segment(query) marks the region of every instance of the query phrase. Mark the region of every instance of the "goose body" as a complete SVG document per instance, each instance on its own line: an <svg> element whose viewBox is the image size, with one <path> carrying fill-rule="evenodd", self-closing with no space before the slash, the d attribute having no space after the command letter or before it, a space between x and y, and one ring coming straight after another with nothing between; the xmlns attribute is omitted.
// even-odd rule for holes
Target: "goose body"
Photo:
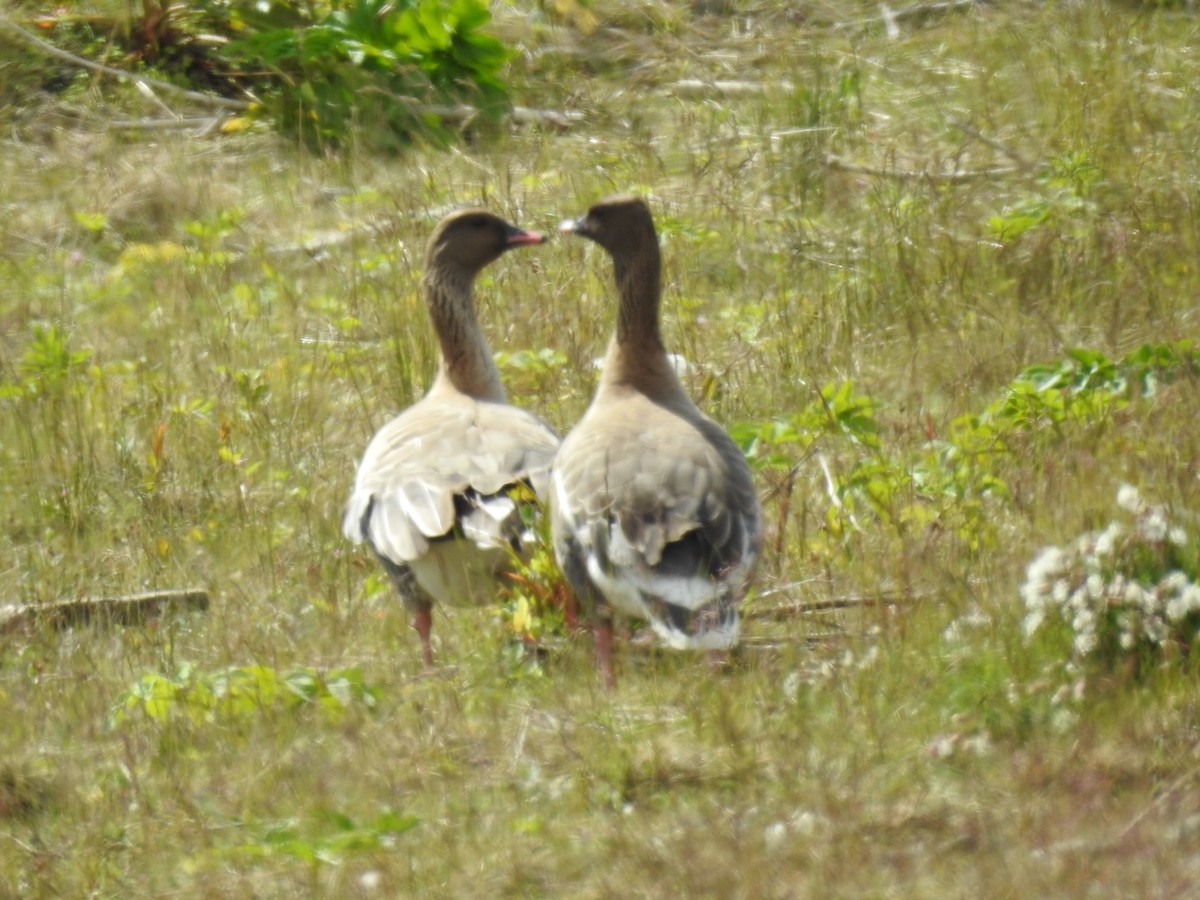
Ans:
<svg viewBox="0 0 1200 900"><path fill-rule="evenodd" d="M560 441L553 430L532 413L509 404L475 314L472 287L477 272L510 248L543 242L543 235L518 229L484 210L467 210L449 215L436 228L427 249L423 288L442 351L438 375L426 396L378 430L368 445L343 515L343 531L348 540L369 545L384 565L407 608L414 614L413 625L420 635L426 668L432 667L431 612L434 602L452 605L484 604L495 598L498 579L529 541L521 513L530 489L539 497L547 496L550 466Z"/></svg>
<svg viewBox="0 0 1200 900"><path fill-rule="evenodd" d="M700 411L685 391L661 340L658 318L661 260L650 211L638 197L613 197L596 204L583 218L563 223L562 230L593 239L611 253L620 300L616 333L610 344L595 397L558 452L552 476L552 524L556 558L584 605L592 610L600 668L607 684L614 684L610 652L613 612L645 619L665 644L676 649L724 650L736 644L739 631L737 605L746 592L761 543L761 512L748 465L741 451L720 426Z"/></svg>

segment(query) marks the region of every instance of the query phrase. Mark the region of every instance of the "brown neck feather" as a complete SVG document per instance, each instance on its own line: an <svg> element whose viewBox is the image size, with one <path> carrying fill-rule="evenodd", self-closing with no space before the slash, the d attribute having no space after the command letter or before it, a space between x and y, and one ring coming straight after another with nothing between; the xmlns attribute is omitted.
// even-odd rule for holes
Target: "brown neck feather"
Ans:
<svg viewBox="0 0 1200 900"><path fill-rule="evenodd" d="M631 388L658 399L674 398L689 402L669 360L662 340L659 318L661 291L661 256L656 240L651 236L651 240L641 243L634 252L614 254L614 271L619 297L616 333L609 347L605 362L601 391Z"/></svg>
<svg viewBox="0 0 1200 900"><path fill-rule="evenodd" d="M649 245L628 256L622 255L614 258L614 272L619 294L619 306L617 324L617 341L631 349L645 350L651 353L664 353L659 321L659 312L661 293L661 260L657 245Z"/></svg>
<svg viewBox="0 0 1200 900"><path fill-rule="evenodd" d="M423 285L429 311L441 348L441 360L435 387L448 385L469 397L505 403L506 397L500 375L477 319L473 295L474 273L446 269L434 265L426 268Z"/></svg>

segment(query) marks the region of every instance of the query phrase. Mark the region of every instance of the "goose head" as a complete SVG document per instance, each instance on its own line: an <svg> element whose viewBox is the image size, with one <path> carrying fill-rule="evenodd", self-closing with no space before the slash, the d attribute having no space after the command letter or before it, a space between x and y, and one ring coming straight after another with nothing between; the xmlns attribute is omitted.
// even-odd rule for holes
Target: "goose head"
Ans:
<svg viewBox="0 0 1200 900"><path fill-rule="evenodd" d="M650 247L658 247L651 211L640 197L629 195L615 195L598 201L581 217L564 221L558 228L562 232L588 238L603 247L615 258L620 259L638 255Z"/></svg>
<svg viewBox="0 0 1200 900"><path fill-rule="evenodd" d="M493 213L479 209L467 209L452 214L441 221L430 238L428 253L430 268L455 270L472 277L508 250L521 246L540 244L548 240L544 234L516 227Z"/></svg>

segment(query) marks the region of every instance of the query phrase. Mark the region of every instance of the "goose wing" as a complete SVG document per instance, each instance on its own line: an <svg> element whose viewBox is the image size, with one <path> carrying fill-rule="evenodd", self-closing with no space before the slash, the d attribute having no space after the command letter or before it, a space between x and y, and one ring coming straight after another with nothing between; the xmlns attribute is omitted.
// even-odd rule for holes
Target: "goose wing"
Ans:
<svg viewBox="0 0 1200 900"><path fill-rule="evenodd" d="M724 647L736 641L737 632L736 604L744 593L761 540L761 514L749 469L739 449L720 428L697 410L674 411L638 396L606 409L592 410L566 440L555 463L553 503L556 555L578 592L594 600L597 594L620 611L648 619L660 636L676 647Z"/></svg>
<svg viewBox="0 0 1200 900"><path fill-rule="evenodd" d="M506 404L478 401L462 397L453 402L419 403L382 427L368 445L343 517L343 533L352 541L369 543L377 553L397 564L409 563L425 554L430 541L448 536L458 529L479 546L498 547L511 541L516 504L507 494L508 488L525 482L544 498L558 438L552 430L533 414Z"/></svg>

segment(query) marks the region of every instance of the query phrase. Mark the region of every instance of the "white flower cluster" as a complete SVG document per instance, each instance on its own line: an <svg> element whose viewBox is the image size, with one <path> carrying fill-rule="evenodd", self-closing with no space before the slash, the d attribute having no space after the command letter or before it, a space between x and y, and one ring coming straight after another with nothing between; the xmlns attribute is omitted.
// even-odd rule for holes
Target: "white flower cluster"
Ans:
<svg viewBox="0 0 1200 900"><path fill-rule="evenodd" d="M1049 619L1068 623L1074 635L1074 655L1079 660L1101 648L1113 654L1145 647L1159 649L1175 641L1189 646L1198 636L1197 627L1200 622L1200 586L1175 563L1185 555L1180 550L1188 542L1185 530L1171 522L1164 507L1146 504L1135 487L1121 485L1116 502L1129 522L1113 521L1102 531L1085 533L1067 547L1046 547L1029 565L1020 591L1025 607L1024 631L1030 637Z"/></svg>

